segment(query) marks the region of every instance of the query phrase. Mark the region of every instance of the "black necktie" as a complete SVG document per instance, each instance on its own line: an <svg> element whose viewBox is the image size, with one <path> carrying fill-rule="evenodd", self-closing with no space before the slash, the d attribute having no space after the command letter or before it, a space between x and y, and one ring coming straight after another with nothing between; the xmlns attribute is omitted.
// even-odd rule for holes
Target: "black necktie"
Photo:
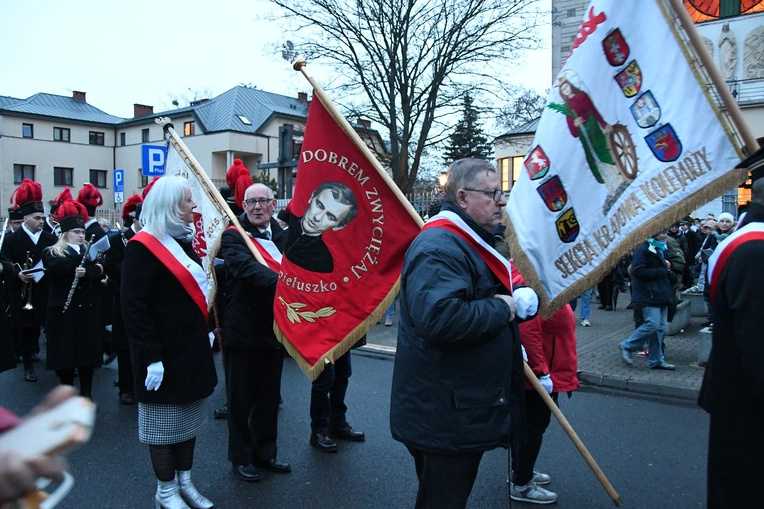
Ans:
<svg viewBox="0 0 764 509"><path fill-rule="evenodd" d="M267 230L262 232L263 237L267 240L271 240L271 235L270 231Z"/></svg>

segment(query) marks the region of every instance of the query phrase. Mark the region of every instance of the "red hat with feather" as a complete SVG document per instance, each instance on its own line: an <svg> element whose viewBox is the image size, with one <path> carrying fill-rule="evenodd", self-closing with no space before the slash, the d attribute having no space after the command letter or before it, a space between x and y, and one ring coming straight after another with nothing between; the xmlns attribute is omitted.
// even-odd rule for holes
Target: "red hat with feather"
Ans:
<svg viewBox="0 0 764 509"><path fill-rule="evenodd" d="M75 200L69 199L60 204L57 208L54 216L57 221L62 232L66 232L76 228L85 228L85 224L89 219L88 212L86 206Z"/></svg>
<svg viewBox="0 0 764 509"><path fill-rule="evenodd" d="M41 184L28 179L24 179L21 184L14 192L11 196L11 203L15 205L12 207L24 216L30 215L36 213L43 213L44 209L42 199L42 193Z"/></svg>
<svg viewBox="0 0 764 509"><path fill-rule="evenodd" d="M122 210L122 219L125 224L130 218L139 219L141 206L143 202L143 198L136 193L129 197L125 203Z"/></svg>
<svg viewBox="0 0 764 509"><path fill-rule="evenodd" d="M95 216L97 207L100 207L103 203L103 197L96 187L90 183L85 183L83 187L78 194L77 201L83 205L84 205L87 211L90 216Z"/></svg>

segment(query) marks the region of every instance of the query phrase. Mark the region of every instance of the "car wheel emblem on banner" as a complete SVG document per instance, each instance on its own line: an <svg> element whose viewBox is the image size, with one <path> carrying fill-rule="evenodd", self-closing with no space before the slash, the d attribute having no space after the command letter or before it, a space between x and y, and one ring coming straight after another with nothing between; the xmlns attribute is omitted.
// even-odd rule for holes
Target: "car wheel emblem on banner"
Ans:
<svg viewBox="0 0 764 509"><path fill-rule="evenodd" d="M537 180L543 178L548 172L550 165L548 157L540 146L536 146L529 154L523 163L528 173L531 180Z"/></svg>
<svg viewBox="0 0 764 509"><path fill-rule="evenodd" d="M671 162L678 159L682 152L682 144L671 124L667 124L645 136L645 140L656 158L663 162Z"/></svg>
<svg viewBox="0 0 764 509"><path fill-rule="evenodd" d="M540 194L545 204L550 211L557 212L563 209L567 203L567 194L561 183L559 176L555 176L542 184L537 189L538 193Z"/></svg>
<svg viewBox="0 0 764 509"><path fill-rule="evenodd" d="M638 94L641 88L642 80L642 76L641 71L635 59L622 71L615 76L616 80L626 97L632 97Z"/></svg>
<svg viewBox="0 0 764 509"><path fill-rule="evenodd" d="M651 91L647 91L639 96L630 108L632 114L639 127L644 128L650 128L657 124L661 116L661 110Z"/></svg>
<svg viewBox="0 0 764 509"><path fill-rule="evenodd" d="M629 47L622 35L620 29L616 29L606 36L602 43L607 59L611 66L617 67L623 65L629 57L630 51Z"/></svg>
<svg viewBox="0 0 764 509"><path fill-rule="evenodd" d="M580 231L578 221L573 208L570 208L559 217L556 221L556 226L558 235L561 241L565 243L571 243L575 241Z"/></svg>

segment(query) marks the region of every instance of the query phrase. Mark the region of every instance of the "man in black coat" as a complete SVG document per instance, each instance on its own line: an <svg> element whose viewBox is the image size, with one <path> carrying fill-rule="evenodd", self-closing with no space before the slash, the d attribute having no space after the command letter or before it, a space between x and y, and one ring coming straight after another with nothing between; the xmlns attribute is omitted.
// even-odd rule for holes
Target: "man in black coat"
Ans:
<svg viewBox="0 0 764 509"><path fill-rule="evenodd" d="M641 309L643 322L628 339L619 344L622 360L628 365L633 365L632 353L643 349L646 342L649 349L648 368L653 369L674 370L675 366L665 361L663 357L663 344L664 334L667 323L669 307L675 304L675 292L673 286L677 278L672 269L672 263L668 258L668 249L666 245L667 230L662 230L642 244L634 251L632 262L632 303L635 309Z"/></svg>
<svg viewBox="0 0 764 509"><path fill-rule="evenodd" d="M25 371L25 381L37 382L32 359L39 349L39 334L44 323L48 302L48 283L45 277L35 284L33 275L22 275L18 267L24 269L29 258L32 268L41 260L44 249L55 244L58 238L42 229L45 218L42 201L33 200L20 205L18 209L24 216L22 227L12 234L7 234L2 249L3 258L14 264L14 276L10 280L8 287L10 307L10 330L16 344L20 345ZM25 309L26 304L32 304L32 310ZM30 300L28 292L32 294Z"/></svg>
<svg viewBox="0 0 764 509"><path fill-rule="evenodd" d="M391 394L390 423L393 438L405 444L414 459L419 485L416 508L465 508L484 452L518 442L523 434L524 379L521 348L514 312L523 319L535 314L538 302L535 292L527 288L515 290L513 297L477 250L461 236L442 227L432 227L419 234L406 253L401 279L400 318ZM498 225L506 200L501 190L500 176L489 162L465 158L451 165L440 217L445 216L450 224L460 222L465 235L476 237L492 248L495 240L490 231ZM511 286L506 260L493 249L488 255L504 261L506 286Z"/></svg>
<svg viewBox="0 0 764 509"><path fill-rule="evenodd" d="M273 242L279 252L283 252L287 235L272 217L276 202L272 190L262 184L254 184L246 190L242 205L244 212L238 220L252 239L244 239L237 230L229 229L223 233L221 241L221 255L229 272L227 287L230 294L226 308L226 327L223 333L223 356L225 367L228 401L228 427L229 431L228 456L236 476L245 481L256 481L261 478L256 466L280 473L291 472L291 465L277 460L277 423L283 360L283 350L273 331L273 305L278 274L269 268L257 262L246 244L257 238Z"/></svg>
<svg viewBox="0 0 764 509"><path fill-rule="evenodd" d="M131 405L136 402L134 395L134 379L129 347L121 305L121 296L120 287L122 279L122 264L124 257L124 251L128 241L142 228L139 219L142 198L136 194L125 203L122 213L123 225L123 231L109 237L109 248L104 255L104 266L107 276L114 286L112 294L112 344L117 356L118 366L118 376L119 400L121 404Z"/></svg>
<svg viewBox="0 0 764 509"><path fill-rule="evenodd" d="M707 508L719 508L758 507L762 505L760 490L756 483L740 483L741 476L759 471L764 449L764 368L764 335L761 324L761 313L764 308L764 263L764 169L752 172L752 201L736 232L728 239L719 244L710 261L712 268L710 275L713 309L713 330L712 347L700 392L699 405L710 414L708 459ZM764 152L760 151L751 157L761 159Z"/></svg>
<svg viewBox="0 0 764 509"><path fill-rule="evenodd" d="M686 245L685 260L686 262L682 278L683 288L686 289L693 286L693 274L692 270L695 264L695 257L701 245L702 240L699 234L691 229L691 218L687 217L679 222L681 234L686 241Z"/></svg>

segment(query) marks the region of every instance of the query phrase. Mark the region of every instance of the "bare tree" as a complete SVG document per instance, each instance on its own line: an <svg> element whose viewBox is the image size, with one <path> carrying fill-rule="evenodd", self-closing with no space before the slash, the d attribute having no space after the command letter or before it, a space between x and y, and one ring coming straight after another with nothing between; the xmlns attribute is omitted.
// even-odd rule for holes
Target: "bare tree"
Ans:
<svg viewBox="0 0 764 509"><path fill-rule="evenodd" d="M345 104L350 114L363 116L381 124L387 132L391 145L391 165L394 181L407 193L415 183L424 150L429 146L443 142L450 132L451 114L460 108L464 94L469 90L475 98L482 92L497 91L507 74L507 62L517 51L537 47L537 28L542 18L535 0L271 0L280 10L280 17L286 20L301 40L286 44L281 51L284 56L300 53L309 60L327 61L335 71L335 81L329 86Z"/></svg>
<svg viewBox="0 0 764 509"><path fill-rule="evenodd" d="M536 119L540 117L546 104L546 92L543 96L534 90L521 87L512 87L509 92L510 98L500 109L497 118L497 126L500 128L510 130Z"/></svg>
<svg viewBox="0 0 764 509"><path fill-rule="evenodd" d="M193 89L189 87L186 91L178 93L167 93L167 100L163 100L163 105L167 110L181 108L188 106L193 102L203 99L211 99L214 95L212 90L208 86L200 89Z"/></svg>

